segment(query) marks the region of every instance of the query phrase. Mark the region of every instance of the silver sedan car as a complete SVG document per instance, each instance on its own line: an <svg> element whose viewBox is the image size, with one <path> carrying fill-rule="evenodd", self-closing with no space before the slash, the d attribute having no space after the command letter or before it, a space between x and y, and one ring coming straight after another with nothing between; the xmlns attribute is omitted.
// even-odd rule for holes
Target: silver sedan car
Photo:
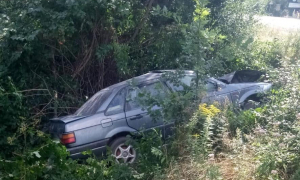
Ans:
<svg viewBox="0 0 300 180"><path fill-rule="evenodd" d="M164 74L173 71L154 71L111 86L100 91L93 96L73 114L68 116L55 118L50 120L50 132L54 138L58 140L65 145L70 153L71 159L84 158L83 151L90 150L96 155L100 156L106 153L107 146L110 146L113 154L118 162L133 163L137 158L136 150L133 146L126 143L126 136L141 131L147 131L156 128L160 129L164 138L169 136L172 132L172 127L175 122L166 122L162 119L154 120L136 98L141 91L146 92L154 96L165 97L166 93L183 90L183 86L174 84L170 81L163 78ZM255 82L261 74L257 71L251 71L247 70L232 73L220 78L211 78L207 79L205 84L207 93L202 102L209 102L217 101L221 103L227 102L237 104L244 106L251 100L258 101L258 94L265 92L271 88L271 83ZM185 85L190 86L195 75L194 71L184 71L183 76L179 79ZM153 109L160 109L156 105ZM134 87L131 82L134 82Z"/></svg>

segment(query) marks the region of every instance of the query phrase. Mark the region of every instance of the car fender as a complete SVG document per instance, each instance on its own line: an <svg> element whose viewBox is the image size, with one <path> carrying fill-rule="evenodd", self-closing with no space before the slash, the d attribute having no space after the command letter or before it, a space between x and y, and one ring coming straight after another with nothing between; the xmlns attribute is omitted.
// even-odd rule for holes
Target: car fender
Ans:
<svg viewBox="0 0 300 180"><path fill-rule="evenodd" d="M260 88L258 85L257 87L250 90L246 90L248 91L244 93L239 99L239 103L243 103L246 99L252 95L264 92L260 89Z"/></svg>
<svg viewBox="0 0 300 180"><path fill-rule="evenodd" d="M136 132L136 130L132 128L124 126L116 128L115 128L108 132L105 138L109 138L119 133L126 132Z"/></svg>

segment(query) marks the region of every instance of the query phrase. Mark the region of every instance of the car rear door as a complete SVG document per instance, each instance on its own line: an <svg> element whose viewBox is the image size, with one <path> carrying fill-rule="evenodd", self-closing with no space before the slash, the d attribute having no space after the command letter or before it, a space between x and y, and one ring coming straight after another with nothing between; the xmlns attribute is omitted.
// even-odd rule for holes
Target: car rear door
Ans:
<svg viewBox="0 0 300 180"><path fill-rule="evenodd" d="M127 92L125 109L125 113L128 125L132 128L142 131L151 129L152 128L160 128L163 132L164 130L164 122L162 118L154 118L149 114L151 113L146 110L146 108L150 108L152 112L159 111L160 107L153 105L152 107L147 105L145 106L144 102L147 101L146 98L164 98L166 94L166 90L164 85L158 80L151 80L153 81L148 81L141 84L136 87L129 87Z"/></svg>

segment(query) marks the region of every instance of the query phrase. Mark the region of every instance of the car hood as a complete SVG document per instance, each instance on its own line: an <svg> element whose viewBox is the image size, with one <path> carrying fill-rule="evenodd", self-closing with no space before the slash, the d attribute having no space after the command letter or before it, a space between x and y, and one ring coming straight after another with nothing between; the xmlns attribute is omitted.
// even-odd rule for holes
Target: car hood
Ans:
<svg viewBox="0 0 300 180"><path fill-rule="evenodd" d="M267 83L260 82L256 83L238 83L230 84L227 86L231 88L229 89L235 90L249 88L256 86L261 88L262 91L267 91L271 88L272 84L271 83Z"/></svg>
<svg viewBox="0 0 300 180"><path fill-rule="evenodd" d="M66 123L72 122L78 120L82 119L88 116L81 116L71 115L67 115L69 116L65 116L56 118L50 119L50 121L60 121Z"/></svg>
<svg viewBox="0 0 300 180"><path fill-rule="evenodd" d="M253 70L239 70L241 71L236 71L218 78L218 80L219 80L227 84L238 83L248 83L255 82L264 74L265 74L264 72Z"/></svg>

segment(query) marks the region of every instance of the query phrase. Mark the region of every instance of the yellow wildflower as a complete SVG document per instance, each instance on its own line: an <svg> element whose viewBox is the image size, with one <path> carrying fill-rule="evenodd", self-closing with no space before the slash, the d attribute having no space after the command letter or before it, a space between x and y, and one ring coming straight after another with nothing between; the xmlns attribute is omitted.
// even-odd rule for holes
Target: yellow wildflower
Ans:
<svg viewBox="0 0 300 180"><path fill-rule="evenodd" d="M207 106L207 104L203 103L205 104L201 104L200 103L199 108L200 113L206 117L213 117L221 111L216 107L213 105Z"/></svg>
<svg viewBox="0 0 300 180"><path fill-rule="evenodd" d="M196 133L197 134L191 135L194 137L198 139L200 136L200 135Z"/></svg>

